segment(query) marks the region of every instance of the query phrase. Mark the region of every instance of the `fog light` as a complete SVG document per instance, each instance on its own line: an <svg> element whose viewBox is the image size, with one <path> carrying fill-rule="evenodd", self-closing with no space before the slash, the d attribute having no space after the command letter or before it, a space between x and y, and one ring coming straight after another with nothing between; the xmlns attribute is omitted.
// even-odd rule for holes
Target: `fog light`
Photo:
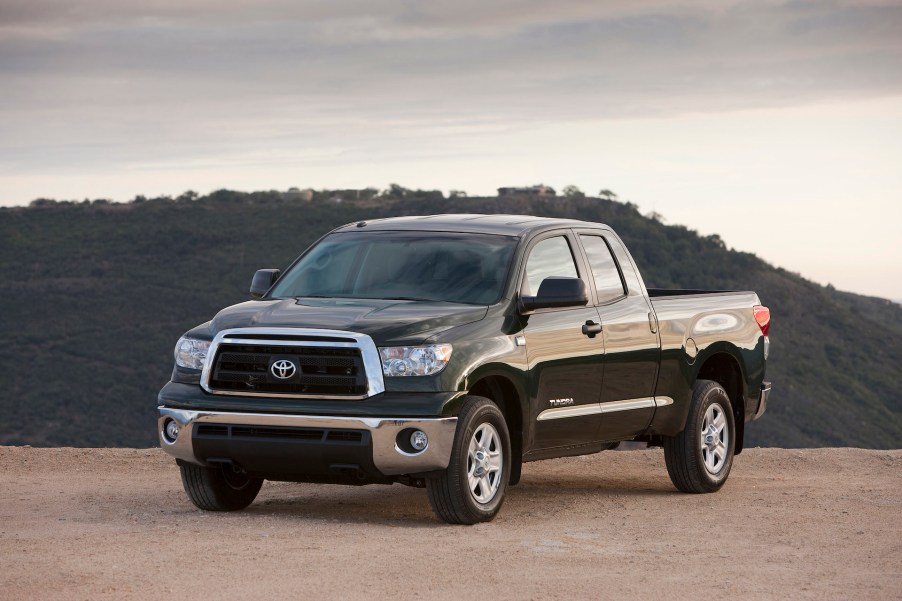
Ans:
<svg viewBox="0 0 902 601"><path fill-rule="evenodd" d="M164 425L164 429L163 431L165 440L170 443L174 443L177 439L179 434L179 427L176 421L169 419Z"/></svg>
<svg viewBox="0 0 902 601"><path fill-rule="evenodd" d="M421 451L425 450L428 445L428 438L425 432L420 430L416 430L411 434L410 439L410 443L412 447L415 451Z"/></svg>

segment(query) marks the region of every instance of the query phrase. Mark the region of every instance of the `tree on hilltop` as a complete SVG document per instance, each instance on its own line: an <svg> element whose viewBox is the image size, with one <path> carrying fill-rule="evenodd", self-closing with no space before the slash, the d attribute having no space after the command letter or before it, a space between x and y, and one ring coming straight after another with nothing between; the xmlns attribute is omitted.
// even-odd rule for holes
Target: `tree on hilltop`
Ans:
<svg viewBox="0 0 902 601"><path fill-rule="evenodd" d="M406 188L396 183L391 183L388 187L383 193L383 196L394 198L403 198L408 196L411 194L412 190Z"/></svg>
<svg viewBox="0 0 902 601"><path fill-rule="evenodd" d="M585 193L580 190L577 186L573 185L568 185L563 188L562 192L565 197L570 198L585 198Z"/></svg>

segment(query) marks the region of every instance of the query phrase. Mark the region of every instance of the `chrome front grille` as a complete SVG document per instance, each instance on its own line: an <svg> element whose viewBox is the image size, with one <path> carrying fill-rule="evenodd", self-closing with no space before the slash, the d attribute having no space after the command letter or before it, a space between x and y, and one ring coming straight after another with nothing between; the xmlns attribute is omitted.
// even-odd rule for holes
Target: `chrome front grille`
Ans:
<svg viewBox="0 0 902 601"><path fill-rule="evenodd" d="M222 331L213 339L201 379L202 387L209 393L231 395L300 398L323 398L362 399L382 392L384 388L378 352L369 336L348 332L291 328L240 328Z"/></svg>
<svg viewBox="0 0 902 601"><path fill-rule="evenodd" d="M215 389L226 390L291 394L342 395L361 395L366 393L366 375L360 350L355 348L308 347L300 343L296 345L268 345L227 343L219 345L213 364L213 373L209 384ZM290 361L295 368L293 376L283 379L273 374L272 366L276 361Z"/></svg>

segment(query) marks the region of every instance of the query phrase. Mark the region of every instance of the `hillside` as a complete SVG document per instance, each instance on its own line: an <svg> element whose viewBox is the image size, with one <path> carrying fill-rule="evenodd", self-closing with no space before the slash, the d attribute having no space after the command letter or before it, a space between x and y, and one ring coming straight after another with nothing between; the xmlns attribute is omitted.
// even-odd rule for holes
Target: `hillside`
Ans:
<svg viewBox="0 0 902 601"><path fill-rule="evenodd" d="M902 307L884 300L835 291L769 265L753 255L727 250L718 236L702 237L682 226L668 226L640 215L633 205L599 199L461 198L372 199L338 204L324 200L309 203L267 192L250 194L221 191L207 196L154 199L125 204L42 202L33 207L0 209L0 364L5 367L0 403L0 444L96 446L146 446L155 444L155 395L171 371L172 347L181 332L210 318L220 307L244 300L251 276L258 267L284 267L320 234L339 224L366 218L429 213L519 213L577 218L611 224L629 245L649 287L755 289L773 314L770 378L776 386L767 415L746 433L749 445L796 447L821 446L899 447L902 440L902 403L894 387L902 378Z"/></svg>

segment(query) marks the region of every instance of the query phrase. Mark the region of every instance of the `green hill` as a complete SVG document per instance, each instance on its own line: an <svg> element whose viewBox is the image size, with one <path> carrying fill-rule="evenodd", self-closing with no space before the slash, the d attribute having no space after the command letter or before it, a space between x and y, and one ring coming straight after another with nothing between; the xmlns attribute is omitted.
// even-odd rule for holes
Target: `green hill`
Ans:
<svg viewBox="0 0 902 601"><path fill-rule="evenodd" d="M682 226L668 226L641 216L633 205L598 199L463 198L441 199L434 194L396 200L375 198L338 204L318 197L309 203L272 192L248 194L220 191L208 196L152 199L123 204L35 202L32 207L0 209L0 364L4 368L0 403L0 444L99 446L147 446L155 444L155 395L171 371L173 344L186 329L210 318L219 308L246 299L250 277L256 268L285 266L319 235L338 225L360 219L400 215L440 213L518 213L576 218L611 224L629 244L649 286L756 290L772 311L770 378L775 386L768 413L747 434L750 445L794 447L823 446L899 447L902 440L902 402L894 389L902 377L902 308L888 301L836 291L771 266L752 255L728 250L717 236L702 237Z"/></svg>

